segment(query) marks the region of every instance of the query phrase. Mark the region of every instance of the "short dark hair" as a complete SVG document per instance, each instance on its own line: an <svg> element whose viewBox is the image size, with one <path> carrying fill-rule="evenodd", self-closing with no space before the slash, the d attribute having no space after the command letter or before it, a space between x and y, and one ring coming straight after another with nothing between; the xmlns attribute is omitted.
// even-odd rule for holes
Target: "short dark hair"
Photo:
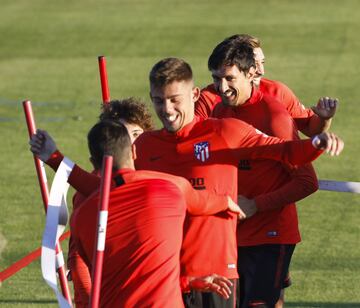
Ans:
<svg viewBox="0 0 360 308"><path fill-rule="evenodd" d="M161 88L175 81L189 81L193 79L193 75L192 70L189 64L183 60L178 58L165 58L154 65L149 75L150 85L156 88Z"/></svg>
<svg viewBox="0 0 360 308"><path fill-rule="evenodd" d="M209 70L216 70L223 66L231 66L236 65L239 70L245 73L249 72L251 67L256 67L254 57L253 49L250 44L244 41L239 41L235 39L226 39L217 45L210 56L208 60L208 66Z"/></svg>
<svg viewBox="0 0 360 308"><path fill-rule="evenodd" d="M151 130L154 128L152 120L151 114L145 104L140 100L132 97L120 100L112 100L107 104L103 104L102 111L99 117L101 121L106 120L110 120L118 122L122 119L131 124L135 124L141 127L145 131Z"/></svg>
<svg viewBox="0 0 360 308"><path fill-rule="evenodd" d="M88 146L92 159L95 169L100 169L102 165L103 155L109 155L113 156L113 169L120 169L123 164L128 161L128 160L131 155L131 141L127 130L125 126L120 123L117 123L113 121L105 120L97 123L91 128L88 134Z"/></svg>
<svg viewBox="0 0 360 308"><path fill-rule="evenodd" d="M255 48L259 48L261 47L261 43L259 39L256 37L252 36L248 34L235 34L225 39L224 41L235 41L241 43L246 43L250 45L253 49Z"/></svg>

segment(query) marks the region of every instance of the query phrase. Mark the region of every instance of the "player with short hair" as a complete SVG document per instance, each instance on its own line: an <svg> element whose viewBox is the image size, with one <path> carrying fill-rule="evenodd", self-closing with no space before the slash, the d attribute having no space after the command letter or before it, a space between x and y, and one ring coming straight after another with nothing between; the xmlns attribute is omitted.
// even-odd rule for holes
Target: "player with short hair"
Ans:
<svg viewBox="0 0 360 308"><path fill-rule="evenodd" d="M250 208L246 212L253 216L243 223L239 224L237 232L239 249L238 266L240 278L240 296L239 300L241 307L257 306L262 307L273 307L279 297L281 288L286 276L295 244L300 241L296 209L294 202L307 196L317 190L317 179L312 166L304 166L296 169L268 160L253 161L247 160L239 163L238 193L249 198L255 198L257 203L249 203ZM248 44L228 39L216 46L209 58L208 65L213 77L215 88L222 98L222 104L218 104L213 111L212 116L221 118L232 117L241 119L270 135L290 139L298 139L297 132L289 115L284 106L271 97L256 90L252 85L256 70L252 47ZM201 98L198 103L201 104Z"/></svg>
<svg viewBox="0 0 360 308"><path fill-rule="evenodd" d="M269 160L241 160L239 165L238 193L254 200L243 198L240 204L245 212L254 216L238 225L239 260L238 267L241 279L240 286L240 299L244 307L248 307L249 303L260 305L265 303L271 307L278 297L283 281L288 281L286 276L288 267L295 244L300 241L295 202L307 196L317 190L318 185L316 175L311 165L294 168L273 162ZM204 116L204 112L211 112L209 116L220 118L231 117L241 119L268 134L289 140L298 138L297 129L284 105L275 98L258 90L253 84L258 84L260 76L264 73L263 62L259 61L263 56L259 40L248 35L233 35L216 46L209 58L208 65L215 82L202 91L200 98L196 104L196 114ZM284 262L280 265L279 260L280 256ZM281 256L284 252L285 258ZM305 110L302 115L306 114Z"/></svg>
<svg viewBox="0 0 360 308"><path fill-rule="evenodd" d="M100 120L110 120L118 123L122 123L126 127L132 143L142 132L153 129L153 125L151 115L145 104L141 100L131 97L119 100L113 100L106 104L102 104L102 111L99 117ZM68 261L67 261L74 287L74 302L78 308L84 307L88 307L88 303L91 289L91 279L89 270L83 259L78 256L77 247L70 236L69 246ZM73 208L74 210L87 198L78 192L76 192L73 197ZM100 175L101 162L90 160L94 168L93 174Z"/></svg>

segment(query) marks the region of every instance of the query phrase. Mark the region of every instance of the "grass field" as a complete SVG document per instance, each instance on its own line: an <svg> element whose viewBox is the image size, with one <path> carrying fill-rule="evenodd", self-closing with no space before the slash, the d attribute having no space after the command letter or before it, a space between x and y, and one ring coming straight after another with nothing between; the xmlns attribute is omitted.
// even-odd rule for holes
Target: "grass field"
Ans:
<svg viewBox="0 0 360 308"><path fill-rule="evenodd" d="M89 169L85 135L97 118L101 99L96 56L103 54L107 56L111 98L138 96L149 102L147 75L152 65L159 59L170 56L182 57L192 65L198 85L203 86L211 81L206 64L212 48L225 37L235 33L249 33L261 38L266 58L267 77L281 80L290 86L306 105L310 106L322 95L339 97L341 104L332 127L347 143L341 158L321 157L315 164L319 178L349 181L360 181L360 166L357 156L360 152L359 103L360 2L352 0L287 1L283 0L225 1L166 1L124 0L88 1L2 0L0 14L0 134L1 140L0 207L0 271L40 245L44 222L43 210L33 163L27 144L27 132L22 109L21 101L27 98L32 100L38 127L47 129L55 138L60 148L75 161ZM303 242L297 247L291 268L293 283L287 294L287 307L360 307L360 195L319 192L298 204ZM39 262L35 262L2 284L0 288L0 306L56 307L55 296L41 278Z"/></svg>

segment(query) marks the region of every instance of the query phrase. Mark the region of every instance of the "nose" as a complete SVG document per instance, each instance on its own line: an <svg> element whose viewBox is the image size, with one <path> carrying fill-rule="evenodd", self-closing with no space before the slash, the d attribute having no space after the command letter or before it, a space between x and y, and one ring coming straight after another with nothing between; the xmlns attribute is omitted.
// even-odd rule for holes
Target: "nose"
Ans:
<svg viewBox="0 0 360 308"><path fill-rule="evenodd" d="M171 114L173 112L174 108L173 103L172 104L171 100L165 100L163 104L163 113L167 114Z"/></svg>

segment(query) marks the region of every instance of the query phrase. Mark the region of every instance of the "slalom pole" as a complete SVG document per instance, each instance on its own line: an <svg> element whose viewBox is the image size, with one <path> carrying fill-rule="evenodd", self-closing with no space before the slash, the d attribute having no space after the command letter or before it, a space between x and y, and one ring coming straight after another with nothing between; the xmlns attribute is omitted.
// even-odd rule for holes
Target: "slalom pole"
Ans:
<svg viewBox="0 0 360 308"><path fill-rule="evenodd" d="M95 244L94 249L94 253L92 265L92 286L90 298L90 308L98 308L99 306L102 274L103 261L105 245L106 234L108 214L108 207L110 190L112 169L113 161L113 157L108 155L104 155L102 166L101 181L100 191L99 208L99 212L97 222L97 231Z"/></svg>
<svg viewBox="0 0 360 308"><path fill-rule="evenodd" d="M110 96L108 83L106 65L106 61L105 56L99 56L98 59L100 76L101 86L103 103L106 104L110 102Z"/></svg>
<svg viewBox="0 0 360 308"><path fill-rule="evenodd" d="M57 270L59 277L62 293L71 306L72 304L71 296L69 287L66 275L65 265L62 251L59 243L56 243L56 252ZM44 164L34 154L34 161L40 187L41 194L43 202L45 213L47 212L48 201L49 197L49 192L47 184L47 181ZM25 115L29 136L29 138L36 133L36 129L34 117L30 100L26 100L22 102Z"/></svg>

